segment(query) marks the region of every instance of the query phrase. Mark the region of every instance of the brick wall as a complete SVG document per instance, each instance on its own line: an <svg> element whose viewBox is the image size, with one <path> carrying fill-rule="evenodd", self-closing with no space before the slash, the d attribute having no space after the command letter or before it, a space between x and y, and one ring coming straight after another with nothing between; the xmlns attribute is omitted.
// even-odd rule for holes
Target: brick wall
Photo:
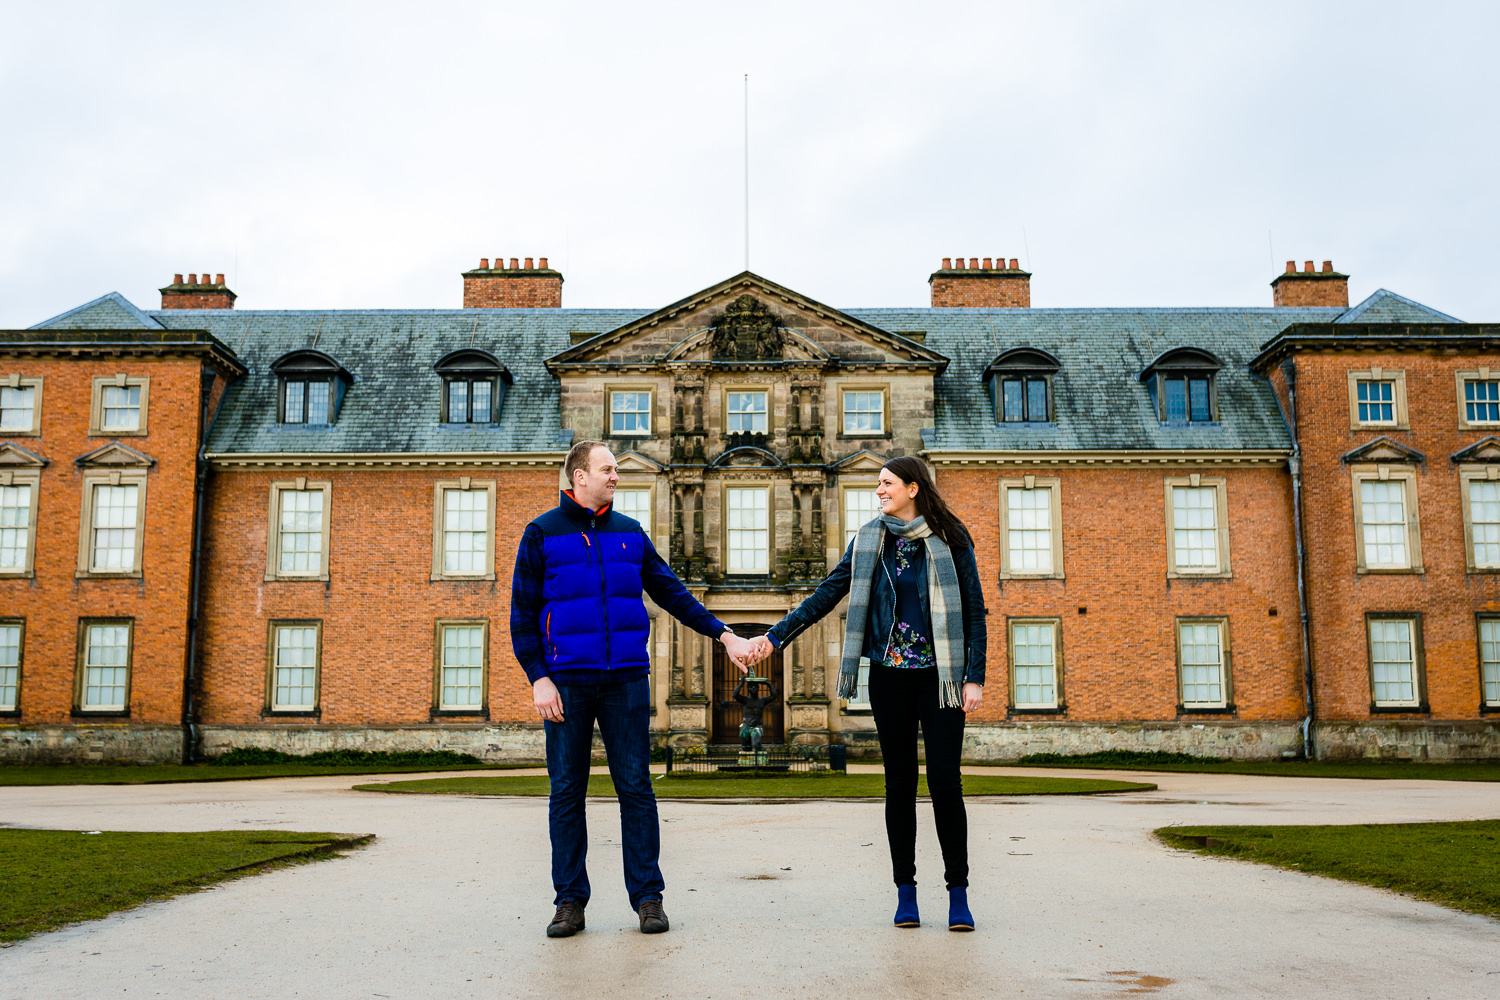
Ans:
<svg viewBox="0 0 1500 1000"><path fill-rule="evenodd" d="M971 258L966 266L964 258L957 258L955 267L952 259L944 258L942 268L929 277L931 305L935 307L1008 308L1030 308L1029 272L1020 270L1017 259L1012 259L1007 268L1005 259Z"/></svg>
<svg viewBox="0 0 1500 1000"><path fill-rule="evenodd" d="M479 268L464 273L463 308L560 308L563 278L560 273L549 268L547 258L541 258L535 266L532 258L526 258L522 267L517 258L511 258L509 268L503 268L501 259L496 258L494 268L490 268L488 259L481 259Z"/></svg>

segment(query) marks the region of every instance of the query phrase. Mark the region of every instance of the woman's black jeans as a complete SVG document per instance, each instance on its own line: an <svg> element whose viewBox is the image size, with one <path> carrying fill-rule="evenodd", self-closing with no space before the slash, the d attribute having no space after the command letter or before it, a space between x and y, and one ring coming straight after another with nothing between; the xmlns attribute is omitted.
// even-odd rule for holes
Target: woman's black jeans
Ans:
<svg viewBox="0 0 1500 1000"><path fill-rule="evenodd" d="M962 708L939 708L937 668L905 669L872 664L869 677L869 699L885 766L885 818L895 884L915 884L916 799L918 776L917 732L920 723L925 748L927 777L948 888L968 886L967 823L963 799L960 764L965 718Z"/></svg>

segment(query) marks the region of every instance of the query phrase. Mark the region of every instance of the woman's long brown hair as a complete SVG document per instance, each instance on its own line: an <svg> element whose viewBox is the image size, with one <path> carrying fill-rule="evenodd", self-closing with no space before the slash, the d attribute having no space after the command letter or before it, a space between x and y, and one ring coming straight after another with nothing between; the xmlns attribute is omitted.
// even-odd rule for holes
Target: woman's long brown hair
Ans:
<svg viewBox="0 0 1500 1000"><path fill-rule="evenodd" d="M951 548L960 547L972 547L972 539L966 527L961 520L947 505L938 491L925 463L915 457L899 457L885 463L884 467L904 483L909 485L915 483L920 488L915 500L918 515L923 517L927 526Z"/></svg>

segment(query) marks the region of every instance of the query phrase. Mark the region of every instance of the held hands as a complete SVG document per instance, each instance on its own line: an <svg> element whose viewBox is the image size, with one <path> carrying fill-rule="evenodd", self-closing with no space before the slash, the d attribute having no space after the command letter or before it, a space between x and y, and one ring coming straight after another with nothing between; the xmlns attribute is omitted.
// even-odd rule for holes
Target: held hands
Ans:
<svg viewBox="0 0 1500 1000"><path fill-rule="evenodd" d="M742 675L748 674L749 665L755 661L749 658L752 651L752 646L751 642L727 630L721 634L720 638L732 663L741 670Z"/></svg>
<svg viewBox="0 0 1500 1000"><path fill-rule="evenodd" d="M766 636L762 635L749 640L749 645L751 649L747 664L753 666L765 660L775 652L775 648L771 642Z"/></svg>

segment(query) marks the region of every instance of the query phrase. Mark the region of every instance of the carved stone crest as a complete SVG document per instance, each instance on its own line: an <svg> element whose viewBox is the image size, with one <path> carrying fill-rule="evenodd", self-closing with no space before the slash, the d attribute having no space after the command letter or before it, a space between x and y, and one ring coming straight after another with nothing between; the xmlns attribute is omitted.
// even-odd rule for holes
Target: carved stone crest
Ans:
<svg viewBox="0 0 1500 1000"><path fill-rule="evenodd" d="M776 316L765 304L747 294L740 297L711 321L714 331L711 342L712 355L715 360L780 360L783 355L784 338Z"/></svg>

